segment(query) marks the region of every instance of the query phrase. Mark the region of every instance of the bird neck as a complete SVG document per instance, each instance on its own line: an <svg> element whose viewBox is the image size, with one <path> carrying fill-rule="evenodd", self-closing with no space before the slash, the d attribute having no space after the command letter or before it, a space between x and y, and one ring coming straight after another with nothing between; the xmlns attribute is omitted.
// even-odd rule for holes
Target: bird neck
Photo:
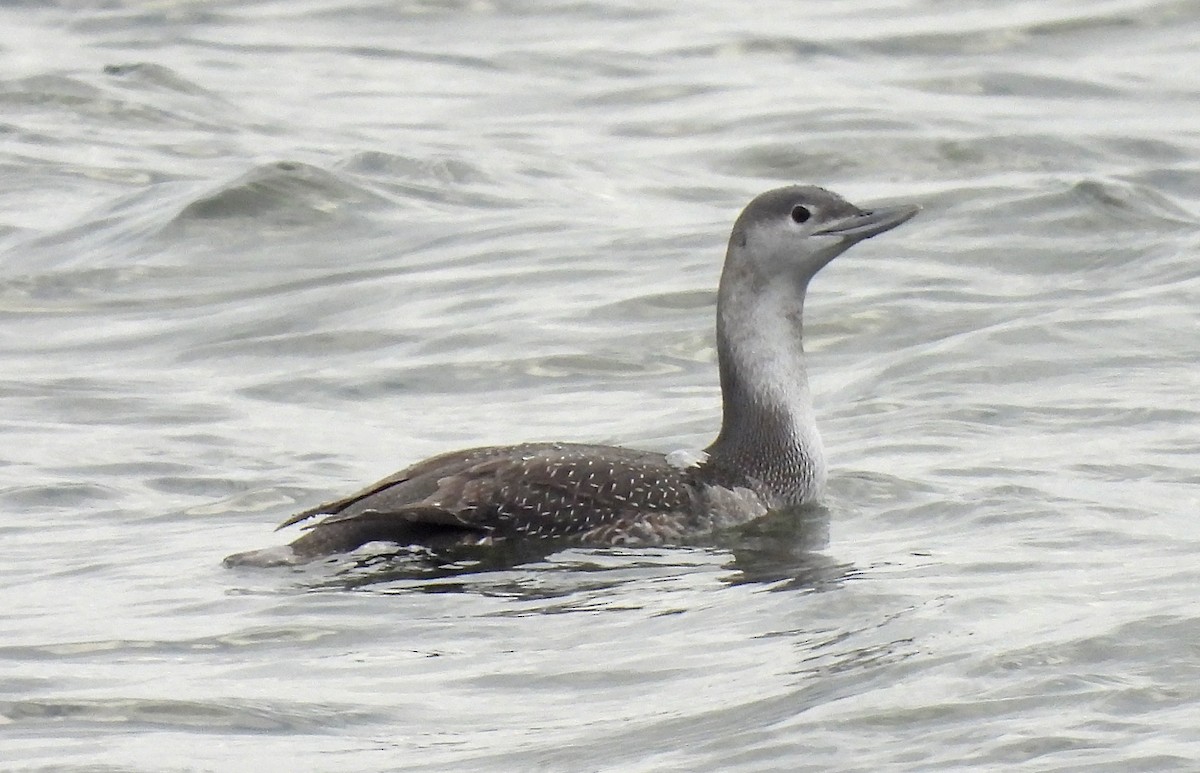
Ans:
<svg viewBox="0 0 1200 773"><path fill-rule="evenodd" d="M825 472L821 440L817 431L807 377L802 339L802 321L806 284L781 281L755 287L743 277L723 277L718 299L717 342L723 405L722 430L707 451L712 468L741 485L747 485L759 492L771 507L800 505L815 498L824 484Z"/></svg>

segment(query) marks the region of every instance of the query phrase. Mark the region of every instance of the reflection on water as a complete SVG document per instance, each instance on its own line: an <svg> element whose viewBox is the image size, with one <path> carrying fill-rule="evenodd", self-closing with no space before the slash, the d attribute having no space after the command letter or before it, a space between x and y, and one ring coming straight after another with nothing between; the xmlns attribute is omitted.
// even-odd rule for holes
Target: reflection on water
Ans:
<svg viewBox="0 0 1200 773"><path fill-rule="evenodd" d="M823 505L775 512L743 528L729 539L722 539L719 545L733 554L733 560L724 565L735 572L724 579L731 584L752 583L773 584L775 590L825 590L833 588L852 571L852 566L837 560L835 555L828 554L831 510Z"/></svg>
<svg viewBox="0 0 1200 773"><path fill-rule="evenodd" d="M311 581L302 584L315 590L362 589L386 593L417 591L434 593L465 592L534 599L562 598L579 591L588 592L650 577L712 568L714 559L733 573L724 577L726 583L781 583L780 588L811 590L831 587L851 569L821 552L828 546L830 510L820 505L776 512L734 531L699 539L686 546L645 549L575 548L566 540L514 540L490 546L461 546L435 551L424 548L388 549L381 543L372 543L347 556L334 557L301 570Z"/></svg>

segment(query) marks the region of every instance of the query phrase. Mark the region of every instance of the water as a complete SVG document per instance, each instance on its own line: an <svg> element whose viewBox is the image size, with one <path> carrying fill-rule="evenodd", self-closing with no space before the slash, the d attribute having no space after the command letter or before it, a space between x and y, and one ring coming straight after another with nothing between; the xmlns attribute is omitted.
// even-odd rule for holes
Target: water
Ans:
<svg viewBox="0 0 1200 773"><path fill-rule="evenodd" d="M1194 770L1200 763L1200 606L1198 602L1200 252L1200 3L1182 1L771 4L313 3L10 5L0 11L0 317L0 531L4 544L0 754L5 770L358 770ZM706 444L719 418L711 324L720 256L733 216L758 191L793 181L821 183L857 202L910 199L926 206L919 218L842 256L813 283L806 318L813 382L832 472L827 508L745 544L686 549L565 551L515 566L441 576L396 573L387 562L342 560L293 571L225 570L221 556L288 540L270 529L289 514L439 450L532 438L608 442L665 450Z"/></svg>

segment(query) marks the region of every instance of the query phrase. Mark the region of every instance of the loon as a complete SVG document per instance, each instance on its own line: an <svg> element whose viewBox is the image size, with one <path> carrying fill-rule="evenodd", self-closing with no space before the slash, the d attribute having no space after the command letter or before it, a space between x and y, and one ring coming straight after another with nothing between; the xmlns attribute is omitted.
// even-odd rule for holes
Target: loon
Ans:
<svg viewBox="0 0 1200 773"><path fill-rule="evenodd" d="M518 540L554 540L584 546L676 544L748 523L772 511L809 505L822 494L827 472L808 385L802 341L802 314L808 283L819 270L855 244L905 223L920 210L914 204L861 209L828 190L811 186L788 186L760 194L745 207L733 226L718 290L716 336L723 416L718 436L703 452L665 454L607 446L570 443L530 443L455 451L428 458L346 497L299 512L280 524L280 529L323 515L289 545L228 556L227 566L302 563L381 541L436 550L461 546L493 546Z"/></svg>

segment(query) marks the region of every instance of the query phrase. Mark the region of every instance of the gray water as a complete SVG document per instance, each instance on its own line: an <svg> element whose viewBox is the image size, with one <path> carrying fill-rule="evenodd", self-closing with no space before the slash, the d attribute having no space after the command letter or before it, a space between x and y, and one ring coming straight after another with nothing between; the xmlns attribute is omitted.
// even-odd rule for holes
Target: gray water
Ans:
<svg viewBox="0 0 1200 773"><path fill-rule="evenodd" d="M0 593L0 766L6 770L663 771L1200 770L1200 170L1200 1L728 3L312 2L6 4L0 11ZM857 202L915 201L921 217L842 256L810 288L805 334L832 480L825 508L736 545L648 550L569 550L514 565L420 574L367 554L284 570L224 569L222 556L292 539L271 530L282 518L440 450L534 438L613 443L660 450L703 447L720 421L712 324L719 264L732 218L755 193L791 181L822 184Z"/></svg>

